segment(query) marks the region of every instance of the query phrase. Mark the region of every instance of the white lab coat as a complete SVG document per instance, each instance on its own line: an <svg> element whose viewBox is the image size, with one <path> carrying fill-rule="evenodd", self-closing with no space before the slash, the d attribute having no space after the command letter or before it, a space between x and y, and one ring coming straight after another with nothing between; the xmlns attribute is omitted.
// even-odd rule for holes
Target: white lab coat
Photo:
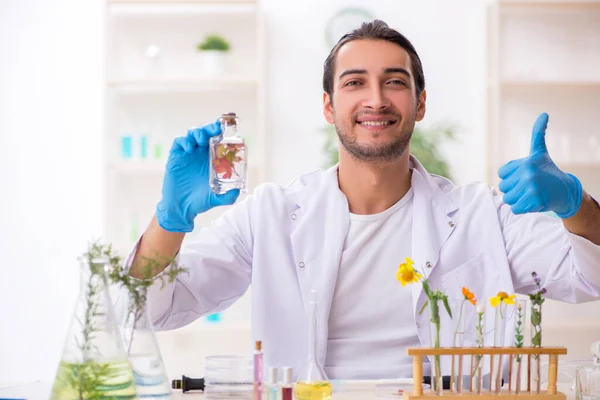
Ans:
<svg viewBox="0 0 600 400"><path fill-rule="evenodd" d="M283 187L272 184L261 185L254 193L224 213L212 226L204 228L195 240L181 249L177 262L191 270L163 289L154 284L148 297L156 330L169 330L184 326L204 315L224 310L238 299L252 284L252 339L263 341L266 366L292 366L297 374L306 361L308 335L306 314L311 287L318 291L317 331L318 360L324 365L327 348L328 320L343 246L349 223L349 211L346 196L339 190L336 166L328 170L310 173ZM567 231L560 220L543 214L514 215L498 194L486 184L478 183L455 187L446 179L427 173L418 161L411 157L414 209L412 233L412 257L417 267L422 267L433 289L440 289L450 296L459 296L461 286L467 286L484 302L501 291L527 294L535 289L531 273L536 270L547 290L547 297L573 303L595 300L600 297L600 247ZM412 304L391 304L381 298L381 307L412 307L422 346L429 346L428 314L416 315L425 300L421 284L413 284ZM442 337L451 338L453 330L442 309ZM493 326L494 312L488 312L485 322L488 330ZM506 344L511 344L513 327L507 326ZM466 320L467 326L474 326L474 320ZM447 373L447 363L443 360L443 371Z"/></svg>

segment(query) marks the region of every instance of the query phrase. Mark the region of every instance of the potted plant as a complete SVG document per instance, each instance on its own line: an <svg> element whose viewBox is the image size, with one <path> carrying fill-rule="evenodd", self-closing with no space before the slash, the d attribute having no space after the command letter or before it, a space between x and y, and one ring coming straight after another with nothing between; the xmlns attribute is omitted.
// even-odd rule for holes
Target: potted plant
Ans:
<svg viewBox="0 0 600 400"><path fill-rule="evenodd" d="M230 44L223 36L216 34L210 34L205 37L204 41L198 43L197 48L202 54L205 73L212 74L222 73L223 69L225 54L230 50Z"/></svg>

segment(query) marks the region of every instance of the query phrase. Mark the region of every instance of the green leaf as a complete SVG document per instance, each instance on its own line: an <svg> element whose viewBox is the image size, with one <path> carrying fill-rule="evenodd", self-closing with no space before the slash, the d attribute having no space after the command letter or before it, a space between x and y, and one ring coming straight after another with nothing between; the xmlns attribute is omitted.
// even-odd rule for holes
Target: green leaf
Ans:
<svg viewBox="0 0 600 400"><path fill-rule="evenodd" d="M541 324L541 314L540 312L536 310L532 310L531 319L531 323L536 326Z"/></svg>
<svg viewBox="0 0 600 400"><path fill-rule="evenodd" d="M426 307L427 307L428 303L428 300L426 300L419 312L418 315L421 315Z"/></svg>
<svg viewBox="0 0 600 400"><path fill-rule="evenodd" d="M442 299L447 312L450 317L451 319L452 317L452 315L451 310L449 305L447 296L443 296L443 298Z"/></svg>
<svg viewBox="0 0 600 400"><path fill-rule="evenodd" d="M541 345L541 331L539 331L532 337L531 342L532 346L536 347L540 347Z"/></svg>
<svg viewBox="0 0 600 400"><path fill-rule="evenodd" d="M422 282L424 291L427 297L430 298L432 297L432 293L431 295L430 290L428 282L425 278Z"/></svg>

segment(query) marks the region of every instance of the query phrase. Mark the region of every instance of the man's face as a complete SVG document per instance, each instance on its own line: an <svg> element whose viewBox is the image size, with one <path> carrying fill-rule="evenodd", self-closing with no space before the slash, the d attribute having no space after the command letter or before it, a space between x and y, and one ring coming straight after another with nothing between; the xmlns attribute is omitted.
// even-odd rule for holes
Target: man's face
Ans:
<svg viewBox="0 0 600 400"><path fill-rule="evenodd" d="M324 93L324 114L328 122L335 125L340 141L344 149L359 160L371 162L389 162L398 159L408 148L415 122L421 120L425 113L425 91L417 98L410 57L404 49L393 43L381 40L354 40L340 47L337 57L334 74L332 99Z"/></svg>

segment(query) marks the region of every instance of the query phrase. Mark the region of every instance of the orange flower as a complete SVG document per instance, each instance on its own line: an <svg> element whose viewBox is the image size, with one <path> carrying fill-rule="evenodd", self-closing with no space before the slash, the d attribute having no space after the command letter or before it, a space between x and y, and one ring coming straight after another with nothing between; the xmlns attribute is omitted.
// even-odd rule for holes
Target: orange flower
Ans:
<svg viewBox="0 0 600 400"><path fill-rule="evenodd" d="M462 287L462 293L466 301L467 299L472 305L476 305L476 299L474 293L470 292L468 288L464 287Z"/></svg>

